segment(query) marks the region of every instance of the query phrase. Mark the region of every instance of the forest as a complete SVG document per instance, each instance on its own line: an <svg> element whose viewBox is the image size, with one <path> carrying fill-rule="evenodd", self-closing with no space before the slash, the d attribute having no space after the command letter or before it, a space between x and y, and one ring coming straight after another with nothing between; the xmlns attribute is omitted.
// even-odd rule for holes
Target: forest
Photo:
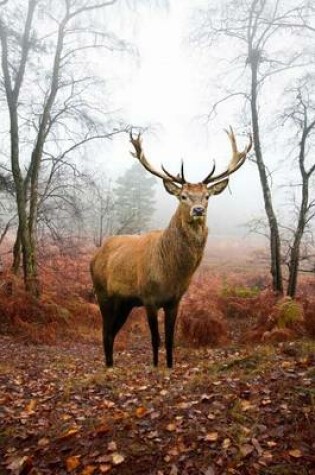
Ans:
<svg viewBox="0 0 315 475"><path fill-rule="evenodd" d="M108 474L179 475L313 475L315 464L315 86L315 4L309 0L0 0L0 475Z"/></svg>

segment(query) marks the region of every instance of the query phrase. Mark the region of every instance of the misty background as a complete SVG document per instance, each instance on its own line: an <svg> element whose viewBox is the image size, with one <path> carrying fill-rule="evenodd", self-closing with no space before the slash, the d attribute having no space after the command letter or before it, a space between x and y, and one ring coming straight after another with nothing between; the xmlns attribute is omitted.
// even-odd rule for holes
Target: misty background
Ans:
<svg viewBox="0 0 315 475"><path fill-rule="evenodd" d="M216 172L226 169L231 157L230 145L224 129L233 126L240 150L246 145L249 133L253 133L251 88L254 56L259 53L256 106L259 117L259 143L242 168L230 179L228 191L211 199L209 206L210 242L223 236L232 243L251 239L268 244L269 235L262 189L256 159L258 145L263 155L266 177L286 248L290 250L289 237L294 235L302 189L298 158L301 144L302 109L306 104L310 127L305 150L305 164L313 173L314 157L314 72L315 60L314 7L310 1L250 0L209 1L203 0L113 0L91 3L84 0L29 0L1 0L0 5L2 57L8 57L7 76L2 65L0 113L1 236L14 237L18 224L15 196L18 182L25 179L26 208L35 189L34 208L29 219L37 223L39 238L49 234L56 241L73 234L99 244L106 235L126 232L141 232L166 226L177 205L177 199L166 193L161 183L144 171L138 181L131 169L141 168L130 154L129 131L142 132L144 151L153 165L159 168L162 164L172 173L177 175L183 158L186 180L197 183L207 175L215 159ZM23 79L18 94L16 106L19 123L19 154L20 178L15 175L10 158L11 154L8 83L17 84L21 72ZM308 184L309 208L303 231L309 245L313 245L314 215L314 174L310 173ZM66 10L71 14L67 17L58 72L53 70L58 34ZM26 50L23 38L28 9L33 8L32 24ZM46 135L43 151L35 149L41 126ZM45 111L55 79L57 86L50 111ZM252 18L256 18L251 38L246 38L246 29ZM27 51L26 68L19 69L23 51ZM31 164L38 151L38 169ZM133 230L128 219L137 216ZM262 37L252 51L255 38Z"/></svg>

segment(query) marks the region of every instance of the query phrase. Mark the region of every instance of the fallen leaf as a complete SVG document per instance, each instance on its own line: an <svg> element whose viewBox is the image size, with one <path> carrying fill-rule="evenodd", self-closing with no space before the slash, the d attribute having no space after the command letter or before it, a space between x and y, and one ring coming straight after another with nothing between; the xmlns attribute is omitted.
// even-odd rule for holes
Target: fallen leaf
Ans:
<svg viewBox="0 0 315 475"><path fill-rule="evenodd" d="M166 429L167 431L172 432L176 430L176 425L173 423L171 423L167 425Z"/></svg>
<svg viewBox="0 0 315 475"><path fill-rule="evenodd" d="M273 402L269 399L263 399L261 403L261 404L265 406L265 405L269 405Z"/></svg>
<svg viewBox="0 0 315 475"><path fill-rule="evenodd" d="M243 458L247 457L249 455L254 451L254 447L252 445L248 444L244 444L240 447L240 451Z"/></svg>
<svg viewBox="0 0 315 475"><path fill-rule="evenodd" d="M112 454L112 463L115 465L119 465L124 462L125 458L123 455L117 452L116 452Z"/></svg>
<svg viewBox="0 0 315 475"><path fill-rule="evenodd" d="M43 447L49 444L50 442L50 440L48 438L44 437L38 440L38 444L36 444L40 447Z"/></svg>
<svg viewBox="0 0 315 475"><path fill-rule="evenodd" d="M269 446L271 448L276 446L278 444L276 442L271 440L272 441L267 441L268 448Z"/></svg>
<svg viewBox="0 0 315 475"><path fill-rule="evenodd" d="M218 432L211 432L206 434L204 440L208 442L213 442L217 441L219 436Z"/></svg>
<svg viewBox="0 0 315 475"><path fill-rule="evenodd" d="M63 414L62 417L63 420L66 421L72 418L71 417L69 414Z"/></svg>
<svg viewBox="0 0 315 475"><path fill-rule="evenodd" d="M212 396L211 396L207 394L202 394L200 400L202 402L206 402L212 399Z"/></svg>
<svg viewBox="0 0 315 475"><path fill-rule="evenodd" d="M105 424L101 424L101 425L95 428L94 433L97 435L102 435L108 432L109 432L110 428Z"/></svg>
<svg viewBox="0 0 315 475"><path fill-rule="evenodd" d="M136 409L136 417L140 418L144 417L147 413L148 412L147 408L146 408L142 406L141 406Z"/></svg>
<svg viewBox="0 0 315 475"><path fill-rule="evenodd" d="M111 469L112 468L111 465L107 464L101 464L99 467L100 472L103 473L108 473Z"/></svg>
<svg viewBox="0 0 315 475"><path fill-rule="evenodd" d="M93 474L95 471L97 467L94 465L87 465L83 470L81 473L81 475L93 475Z"/></svg>
<svg viewBox="0 0 315 475"><path fill-rule="evenodd" d="M35 399L32 399L27 405L25 409L25 411L29 413L33 413L35 409L37 402Z"/></svg>
<svg viewBox="0 0 315 475"><path fill-rule="evenodd" d="M101 455L103 456L99 456L96 460L96 462L99 462L97 463L108 465L109 463L112 459L111 455Z"/></svg>
<svg viewBox="0 0 315 475"><path fill-rule="evenodd" d="M222 446L223 449L228 449L226 448L230 447L231 443L231 440L229 438L225 438L223 441Z"/></svg>
<svg viewBox="0 0 315 475"><path fill-rule="evenodd" d="M248 401L246 400L242 400L240 406L241 406L241 410L245 412L248 411L255 409L256 409L256 407Z"/></svg>
<svg viewBox="0 0 315 475"><path fill-rule="evenodd" d="M259 456L263 453L263 450L258 441L256 438L252 438L251 441L253 445Z"/></svg>
<svg viewBox="0 0 315 475"><path fill-rule="evenodd" d="M303 456L302 452L300 451L302 450L297 449L293 449L289 451L289 455L294 458L299 458Z"/></svg>
<svg viewBox="0 0 315 475"><path fill-rule="evenodd" d="M117 446L116 442L112 441L108 443L108 450L113 452L117 451Z"/></svg>
<svg viewBox="0 0 315 475"><path fill-rule="evenodd" d="M10 461L9 465L7 465L7 468L15 475L25 474L29 473L32 468L33 464L31 457L27 456L23 456L21 457L17 457Z"/></svg>
<svg viewBox="0 0 315 475"><path fill-rule="evenodd" d="M171 468L170 475L178 475L178 469L176 465L174 463Z"/></svg>
<svg viewBox="0 0 315 475"><path fill-rule="evenodd" d="M68 472L70 472L76 469L80 464L80 455L74 455L76 456L71 456L66 459L66 467Z"/></svg>
<svg viewBox="0 0 315 475"><path fill-rule="evenodd" d="M71 438L76 435L79 431L78 429L72 428L74 429L69 429L68 431L57 438L58 441L64 441L70 438Z"/></svg>

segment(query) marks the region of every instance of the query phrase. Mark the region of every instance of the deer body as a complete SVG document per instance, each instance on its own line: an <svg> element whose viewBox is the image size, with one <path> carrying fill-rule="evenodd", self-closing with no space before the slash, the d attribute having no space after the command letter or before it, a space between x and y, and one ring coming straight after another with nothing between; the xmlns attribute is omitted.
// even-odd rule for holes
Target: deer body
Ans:
<svg viewBox="0 0 315 475"><path fill-rule="evenodd" d="M91 275L103 319L103 343L107 367L113 365L113 344L117 334L125 322L132 308L136 306L145 306L151 334L154 366L158 365L158 350L160 343L157 315L158 309L163 308L165 315L165 339L167 366L171 368L173 364L173 344L175 324L179 303L188 286L195 271L199 265L203 255L208 232L206 224L206 211L209 196L221 193L228 183L228 178L209 187L209 175L204 183L192 184L185 182L182 169L182 178L171 176L165 169L165 175L153 170L144 157L139 136L135 140L131 135L131 141L135 148L137 158L150 172L162 178L166 190L179 198L179 205L167 228L163 231L156 231L141 235L114 236L108 239L91 261ZM182 187L175 185L179 181Z"/></svg>
<svg viewBox="0 0 315 475"><path fill-rule="evenodd" d="M202 257L207 235L207 229L204 225L190 229L190 225L183 226L181 219L180 206L165 231L157 231L148 233L144 235L135 235L117 236L109 238L93 259L92 264L92 271L95 288L101 288L108 298L139 299L144 306L151 305L161 308L162 304L171 300L179 300L187 288L192 276L199 264Z"/></svg>

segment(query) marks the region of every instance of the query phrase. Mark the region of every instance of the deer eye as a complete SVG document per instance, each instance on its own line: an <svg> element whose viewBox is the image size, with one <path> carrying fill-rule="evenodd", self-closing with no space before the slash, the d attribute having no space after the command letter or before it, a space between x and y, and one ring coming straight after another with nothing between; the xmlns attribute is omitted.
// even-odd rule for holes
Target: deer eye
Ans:
<svg viewBox="0 0 315 475"><path fill-rule="evenodd" d="M187 200L187 196L185 195L181 195L181 199L183 200Z"/></svg>
<svg viewBox="0 0 315 475"><path fill-rule="evenodd" d="M210 196L211 195L206 195L205 198L207 200L209 200Z"/></svg>

